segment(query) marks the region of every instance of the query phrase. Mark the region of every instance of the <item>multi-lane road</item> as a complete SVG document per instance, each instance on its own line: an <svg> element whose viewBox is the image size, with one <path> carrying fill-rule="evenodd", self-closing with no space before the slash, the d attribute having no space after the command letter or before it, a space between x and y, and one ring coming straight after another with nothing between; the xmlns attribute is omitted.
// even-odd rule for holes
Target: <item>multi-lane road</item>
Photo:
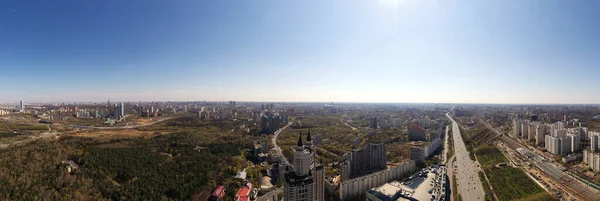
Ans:
<svg viewBox="0 0 600 201"><path fill-rule="evenodd" d="M469 154L463 141L460 132L458 125L455 120L450 117L449 113L445 114L452 122L453 126L452 131L456 161L453 164L455 170L455 174L454 174L457 179L457 184L458 192L461 196L462 200L467 200L471 201L484 200L485 194L483 190L483 186L479 177L478 171L479 171L474 161L470 159Z"/></svg>

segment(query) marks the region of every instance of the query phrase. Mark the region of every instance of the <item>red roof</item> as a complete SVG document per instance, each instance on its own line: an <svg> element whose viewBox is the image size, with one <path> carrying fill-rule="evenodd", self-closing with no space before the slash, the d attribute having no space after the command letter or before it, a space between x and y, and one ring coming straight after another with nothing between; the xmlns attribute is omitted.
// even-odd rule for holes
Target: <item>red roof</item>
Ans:
<svg viewBox="0 0 600 201"><path fill-rule="evenodd" d="M237 193L236 196L245 196L249 195L249 193L250 189L248 187L244 186L245 187L241 187Z"/></svg>
<svg viewBox="0 0 600 201"><path fill-rule="evenodd" d="M247 196L239 196L241 197L237 197L236 201L249 201L249 197Z"/></svg>
<svg viewBox="0 0 600 201"><path fill-rule="evenodd" d="M224 191L225 187L224 186L220 186L218 187L213 191L212 196L215 197L222 197L224 195Z"/></svg>
<svg viewBox="0 0 600 201"><path fill-rule="evenodd" d="M236 201L248 201L249 199L250 187L244 186L240 188L236 195Z"/></svg>

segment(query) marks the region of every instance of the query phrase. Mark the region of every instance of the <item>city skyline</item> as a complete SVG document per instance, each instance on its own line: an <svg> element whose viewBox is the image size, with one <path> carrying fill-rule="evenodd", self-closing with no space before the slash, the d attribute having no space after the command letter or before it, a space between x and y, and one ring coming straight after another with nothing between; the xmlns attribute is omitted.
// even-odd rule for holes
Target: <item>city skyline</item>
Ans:
<svg viewBox="0 0 600 201"><path fill-rule="evenodd" d="M598 2L530 1L477 2L401 1L388 0L368 1L353 0L321 2L289 1L282 2L264 1L241 2L225 1L182 1L177 3L160 1L129 2L113 1L91 2L66 1L31 4L19 1L4 1L0 3L0 26L7 28L0 33L1 102L44 102L103 101L109 98L118 101L184 101L319 102L454 103L541 104L600 104L600 80L595 79L600 61L595 55L600 49L596 36L600 34L595 21Z"/></svg>

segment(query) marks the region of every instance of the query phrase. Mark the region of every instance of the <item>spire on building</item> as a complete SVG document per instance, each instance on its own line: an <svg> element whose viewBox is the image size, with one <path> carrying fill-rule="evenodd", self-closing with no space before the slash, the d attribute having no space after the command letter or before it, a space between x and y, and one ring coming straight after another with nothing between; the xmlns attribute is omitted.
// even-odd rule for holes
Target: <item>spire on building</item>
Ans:
<svg viewBox="0 0 600 201"><path fill-rule="evenodd" d="M307 140L308 142L312 141L311 138L310 129L308 129L308 133Z"/></svg>
<svg viewBox="0 0 600 201"><path fill-rule="evenodd" d="M297 144L298 147L302 147L303 146L302 141L301 134L302 136L301 132L300 132Z"/></svg>

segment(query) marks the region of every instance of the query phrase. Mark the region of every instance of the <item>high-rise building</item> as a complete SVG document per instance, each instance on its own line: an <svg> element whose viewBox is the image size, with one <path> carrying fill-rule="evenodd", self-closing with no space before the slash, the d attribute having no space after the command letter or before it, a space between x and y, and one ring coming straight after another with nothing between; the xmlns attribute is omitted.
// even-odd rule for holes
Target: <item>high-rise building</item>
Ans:
<svg viewBox="0 0 600 201"><path fill-rule="evenodd" d="M529 123L523 123L521 127L521 136L523 139L527 139L529 135Z"/></svg>
<svg viewBox="0 0 600 201"><path fill-rule="evenodd" d="M388 121L384 119L381 119L380 122L380 128L385 129L389 128L388 127Z"/></svg>
<svg viewBox="0 0 600 201"><path fill-rule="evenodd" d="M122 101L119 106L119 115L118 115L120 119L124 118L125 116L125 109L124 104Z"/></svg>
<svg viewBox="0 0 600 201"><path fill-rule="evenodd" d="M278 113L272 114L271 115L268 111L267 113L262 113L260 117L261 121L261 133L264 134L272 134L278 130L281 126L281 122L282 118L280 117Z"/></svg>
<svg viewBox="0 0 600 201"><path fill-rule="evenodd" d="M393 128L397 128L401 127L402 123L402 119L398 118L392 118L390 119L391 125Z"/></svg>
<svg viewBox="0 0 600 201"><path fill-rule="evenodd" d="M583 163L589 166L592 170L597 172L600 171L600 153L589 150L584 150L583 153Z"/></svg>
<svg viewBox="0 0 600 201"><path fill-rule="evenodd" d="M377 127L377 119L376 117L372 117L370 120L370 128L376 129Z"/></svg>
<svg viewBox="0 0 600 201"><path fill-rule="evenodd" d="M529 129L527 139L529 141L535 141L536 133L537 135L536 131L537 127L539 124L539 122L532 122L532 123L528 125Z"/></svg>
<svg viewBox="0 0 600 201"><path fill-rule="evenodd" d="M541 146L544 145L545 137L546 128L545 125L537 125L536 128L536 144L537 146Z"/></svg>
<svg viewBox="0 0 600 201"><path fill-rule="evenodd" d="M414 124L410 124L409 126L408 124L408 137L409 141L425 141L426 139L426 130L423 128L419 126Z"/></svg>
<svg viewBox="0 0 600 201"><path fill-rule="evenodd" d="M344 174L344 169L349 169L349 175L342 175L342 178L352 179L358 177L374 172L385 169L387 166L387 150L385 144L381 143L382 144L370 144L365 147L361 149L354 150L343 155L345 162L342 163L342 174Z"/></svg>
<svg viewBox="0 0 600 201"><path fill-rule="evenodd" d="M562 129L560 130L555 130L551 131L550 135L545 135L545 147L547 151L551 153L556 155L573 153L579 150L579 143L580 139L578 135L570 133L568 135L566 129Z"/></svg>
<svg viewBox="0 0 600 201"><path fill-rule="evenodd" d="M521 128L522 124L521 120L517 119L513 119L513 135L516 136L521 136Z"/></svg>
<svg viewBox="0 0 600 201"><path fill-rule="evenodd" d="M324 170L322 165L318 163L315 163L315 147L311 140L310 130L306 142L307 143L303 144L301 134L300 134L297 145L294 151L293 169L288 168L284 176L284 199L287 201L319 201L324 200Z"/></svg>
<svg viewBox="0 0 600 201"><path fill-rule="evenodd" d="M18 107L19 111L20 112L24 112L25 108L24 107L23 101L20 101L19 104L19 109Z"/></svg>
<svg viewBox="0 0 600 201"><path fill-rule="evenodd" d="M597 135L592 135L590 138L590 150L594 152L597 152L598 150L598 146L599 142L598 144L599 136Z"/></svg>

